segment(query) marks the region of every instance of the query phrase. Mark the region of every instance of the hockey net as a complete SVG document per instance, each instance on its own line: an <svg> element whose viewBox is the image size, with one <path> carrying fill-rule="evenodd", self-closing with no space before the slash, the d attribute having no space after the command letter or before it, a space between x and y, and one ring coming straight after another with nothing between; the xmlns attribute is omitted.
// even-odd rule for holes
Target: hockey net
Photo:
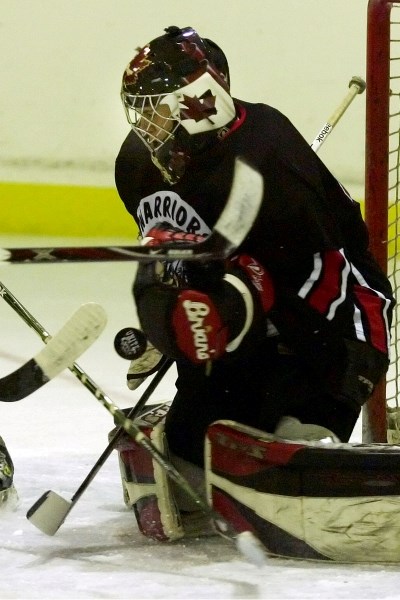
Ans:
<svg viewBox="0 0 400 600"><path fill-rule="evenodd" d="M371 249L380 264L386 271L391 281L396 299L400 300L399 288L400 284L400 78L400 1L384 0L369 0L367 24L366 121L365 206L365 217L370 233ZM399 395L400 379L400 321L400 305L394 310L391 347L391 361L386 380L376 391L373 397L364 408L363 417L363 442L379 442L400 443L400 399Z"/></svg>

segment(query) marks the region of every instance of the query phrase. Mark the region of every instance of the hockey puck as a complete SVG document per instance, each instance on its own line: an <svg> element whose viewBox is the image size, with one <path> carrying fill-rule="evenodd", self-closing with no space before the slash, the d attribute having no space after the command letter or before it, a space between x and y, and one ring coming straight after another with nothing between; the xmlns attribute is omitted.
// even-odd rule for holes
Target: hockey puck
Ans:
<svg viewBox="0 0 400 600"><path fill-rule="evenodd" d="M119 331L114 338L114 347L118 355L125 359L131 360L139 358L145 351L147 346L147 340L145 334L137 328L132 327L128 327Z"/></svg>

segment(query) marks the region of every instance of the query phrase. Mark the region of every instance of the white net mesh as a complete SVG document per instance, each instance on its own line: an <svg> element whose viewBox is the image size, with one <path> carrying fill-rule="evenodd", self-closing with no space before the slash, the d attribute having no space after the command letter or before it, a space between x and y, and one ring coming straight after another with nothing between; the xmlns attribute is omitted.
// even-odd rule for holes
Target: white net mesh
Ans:
<svg viewBox="0 0 400 600"><path fill-rule="evenodd" d="M400 282L400 243L399 239L400 231L400 182L399 178L400 168L400 3L392 3L390 15L390 93L389 116L389 181L388 200L389 204L388 221L388 274L393 287L395 296L399 302L400 296L399 292ZM393 318L391 352L391 362L387 377L386 394L388 425L388 443L400 443L400 401L399 397L400 375L399 352L400 330L400 302L395 308Z"/></svg>

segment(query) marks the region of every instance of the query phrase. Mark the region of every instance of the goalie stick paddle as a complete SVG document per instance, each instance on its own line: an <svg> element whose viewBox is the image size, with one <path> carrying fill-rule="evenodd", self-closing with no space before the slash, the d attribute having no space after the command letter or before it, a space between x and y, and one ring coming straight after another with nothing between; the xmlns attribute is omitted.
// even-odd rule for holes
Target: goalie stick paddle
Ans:
<svg viewBox="0 0 400 600"><path fill-rule="evenodd" d="M20 400L33 393L72 364L78 356L91 346L103 330L107 321L106 313L102 307L95 303L88 303L81 306L54 337L50 339L46 345L38 354L12 373L0 379L0 402L12 402Z"/></svg>
<svg viewBox="0 0 400 600"><path fill-rule="evenodd" d="M225 206L210 235L206 240L194 244L190 243L168 244L157 246L121 246L33 248L14 248L0 249L0 262L32 264L45 263L99 261L138 261L147 262L157 260L182 260L205 261L218 260L226 258L240 246L250 230L258 214L263 196L263 179L260 173L239 157L236 158L232 185L229 197Z"/></svg>

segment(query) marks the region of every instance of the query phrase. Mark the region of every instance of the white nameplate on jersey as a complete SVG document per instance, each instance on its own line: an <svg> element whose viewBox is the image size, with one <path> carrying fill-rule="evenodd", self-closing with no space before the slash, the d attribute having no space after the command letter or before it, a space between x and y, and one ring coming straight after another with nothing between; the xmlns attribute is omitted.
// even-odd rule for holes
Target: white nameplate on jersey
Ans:
<svg viewBox="0 0 400 600"><path fill-rule="evenodd" d="M147 235L148 231L158 224L163 223L167 223L174 227L186 232L201 235L208 236L211 231L204 221L193 208L176 193L169 191L159 191L144 198L140 201L137 213L137 218L140 230L143 237Z"/></svg>

